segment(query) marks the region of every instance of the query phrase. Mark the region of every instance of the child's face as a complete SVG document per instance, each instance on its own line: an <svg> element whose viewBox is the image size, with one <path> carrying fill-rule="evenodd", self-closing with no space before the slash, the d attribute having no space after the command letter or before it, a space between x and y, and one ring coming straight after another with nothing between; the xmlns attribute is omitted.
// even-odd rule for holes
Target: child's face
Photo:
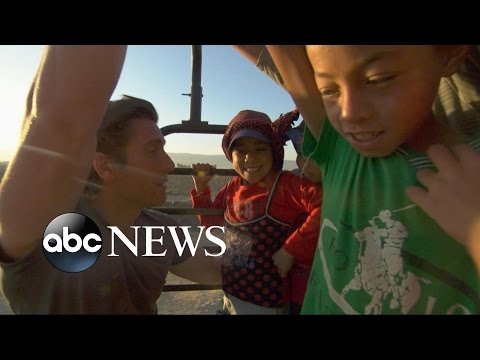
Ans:
<svg viewBox="0 0 480 360"><path fill-rule="evenodd" d="M232 161L234 170L245 180L250 184L256 183L264 178L270 171L273 165L273 154L271 145L252 137L242 137L235 141L232 152Z"/></svg>
<svg viewBox="0 0 480 360"><path fill-rule="evenodd" d="M354 46L313 46L307 46L307 54L314 70L317 87L322 95L326 112L333 127L359 152L365 156L374 157L382 157L390 154L401 145L413 140L422 124L433 120L432 106L443 70L443 59L435 47L426 45L397 46L393 45L383 46L358 45Z"/></svg>

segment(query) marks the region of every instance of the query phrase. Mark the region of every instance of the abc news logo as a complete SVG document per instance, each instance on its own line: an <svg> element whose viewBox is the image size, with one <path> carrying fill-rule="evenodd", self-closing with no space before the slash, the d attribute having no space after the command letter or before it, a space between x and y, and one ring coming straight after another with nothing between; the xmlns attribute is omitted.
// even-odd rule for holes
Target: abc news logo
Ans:
<svg viewBox="0 0 480 360"><path fill-rule="evenodd" d="M48 261L57 269L65 272L76 273L84 271L94 265L100 256L102 248L102 239L100 230L93 220L82 214L76 213L67 213L59 216L50 222L44 233L43 240L43 251ZM153 230L158 229L165 231L165 226L132 226L135 234L134 243L115 226L107 226L111 233L111 253L106 256L120 256L115 253L114 243L116 238L122 241L134 255L138 257L138 232L139 228L145 229L146 239L146 253L140 256L166 256L167 249L161 253L152 253L152 242L158 242L163 245L163 237L153 238ZM199 226L200 231L195 244L193 242L189 232L190 226L167 226L179 256L183 254L187 245L193 257L194 256L205 227ZM226 248L224 241L212 234L212 229L219 229L224 233L224 228L220 226L213 226L206 229L205 234L207 239L221 248L220 253L212 254L205 249L205 256L220 256L225 252ZM186 240L182 243L177 234L177 228L181 228Z"/></svg>

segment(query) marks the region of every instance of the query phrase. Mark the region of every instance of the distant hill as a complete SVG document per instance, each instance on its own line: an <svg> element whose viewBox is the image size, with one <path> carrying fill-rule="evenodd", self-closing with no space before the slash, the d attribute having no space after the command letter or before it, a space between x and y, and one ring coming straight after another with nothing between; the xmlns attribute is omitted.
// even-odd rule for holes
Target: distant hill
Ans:
<svg viewBox="0 0 480 360"><path fill-rule="evenodd" d="M178 164L187 165L189 166L193 163L209 163L218 167L216 168L227 169L232 168L232 164L228 161L224 155L203 155L199 154L179 153L168 153L176 165ZM291 170L297 168L295 161L289 160L284 160L284 170Z"/></svg>
<svg viewBox="0 0 480 360"><path fill-rule="evenodd" d="M166 192L167 194L167 201L163 206L166 208L175 207L173 208L191 207L190 196L190 192L193 188L193 181L191 176L173 175L169 175ZM209 163L215 165L220 169L230 169L233 165L226 159L224 155L202 155L182 153L171 153L169 154L177 167L185 166L190 167L192 163ZM210 181L210 186L212 193L212 200L216 195L220 188L226 184L230 178L226 176L216 176ZM198 221L196 217L191 215L176 215L175 217L180 224L194 226L198 225ZM297 167L294 161L285 161L284 166L284 170L290 170ZM0 162L0 180L4 175L8 162Z"/></svg>
<svg viewBox="0 0 480 360"><path fill-rule="evenodd" d="M216 166L220 169L228 169L232 167L232 164L226 159L224 155L204 155L200 154L178 153L169 153L176 166L182 165L190 167L192 163L209 163ZM284 170L291 170L297 167L295 161L287 160L284 163ZM2 178L8 164L9 163L5 161L0 163L0 179Z"/></svg>

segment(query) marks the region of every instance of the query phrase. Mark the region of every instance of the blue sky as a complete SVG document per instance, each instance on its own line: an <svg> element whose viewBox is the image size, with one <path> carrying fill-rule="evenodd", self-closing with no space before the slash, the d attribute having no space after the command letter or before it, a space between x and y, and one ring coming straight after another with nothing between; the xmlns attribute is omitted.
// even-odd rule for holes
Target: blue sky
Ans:
<svg viewBox="0 0 480 360"><path fill-rule="evenodd" d="M237 52L229 45L208 45L202 47L202 85L203 91L202 120L214 124L227 124L240 110L251 109L264 112L274 119L280 114L292 110L294 105L288 94ZM115 99L124 94L144 98L152 102L158 111L160 127L171 124L177 124L189 118L190 105L189 98L181 93L190 93L191 79L191 45L134 45L129 47L121 78L111 98ZM31 82L38 65L43 46L3 45L0 49L0 108L2 112L0 131L0 161L10 160L17 143L24 107L24 102ZM206 135L172 134L167 137L167 151L175 153L223 154L220 145L222 135ZM286 159L294 160L296 156L290 142L286 148Z"/></svg>

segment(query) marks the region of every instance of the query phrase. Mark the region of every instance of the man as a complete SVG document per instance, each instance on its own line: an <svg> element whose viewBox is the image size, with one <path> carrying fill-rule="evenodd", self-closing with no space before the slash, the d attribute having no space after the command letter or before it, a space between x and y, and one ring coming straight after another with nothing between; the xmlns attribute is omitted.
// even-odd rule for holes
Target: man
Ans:
<svg viewBox="0 0 480 360"><path fill-rule="evenodd" d="M202 252L187 259L188 255L178 256L169 232L155 232L153 238L158 239L163 235L163 247L156 241L151 252L157 254L165 252L164 256L143 257L147 250L145 226L177 226L175 220L163 214L144 208L148 206L161 205L165 200L165 184L174 164L164 150L165 140L157 124L157 113L150 102L127 96L116 102L108 102L119 78L126 54L126 46L50 46L46 50L28 96L21 143L7 170L0 187L0 261L4 271L3 282L4 293L15 313L156 314L156 301L161 293L168 271L197 282L208 284L221 284L221 274L215 257L206 257ZM100 257L94 265L82 272L68 273L58 270L48 262L42 250L42 241L47 225L58 216L70 212L80 213L92 219L99 227L104 241ZM112 245L110 230L106 226L116 226L133 242L138 241L138 257L119 241Z"/></svg>

